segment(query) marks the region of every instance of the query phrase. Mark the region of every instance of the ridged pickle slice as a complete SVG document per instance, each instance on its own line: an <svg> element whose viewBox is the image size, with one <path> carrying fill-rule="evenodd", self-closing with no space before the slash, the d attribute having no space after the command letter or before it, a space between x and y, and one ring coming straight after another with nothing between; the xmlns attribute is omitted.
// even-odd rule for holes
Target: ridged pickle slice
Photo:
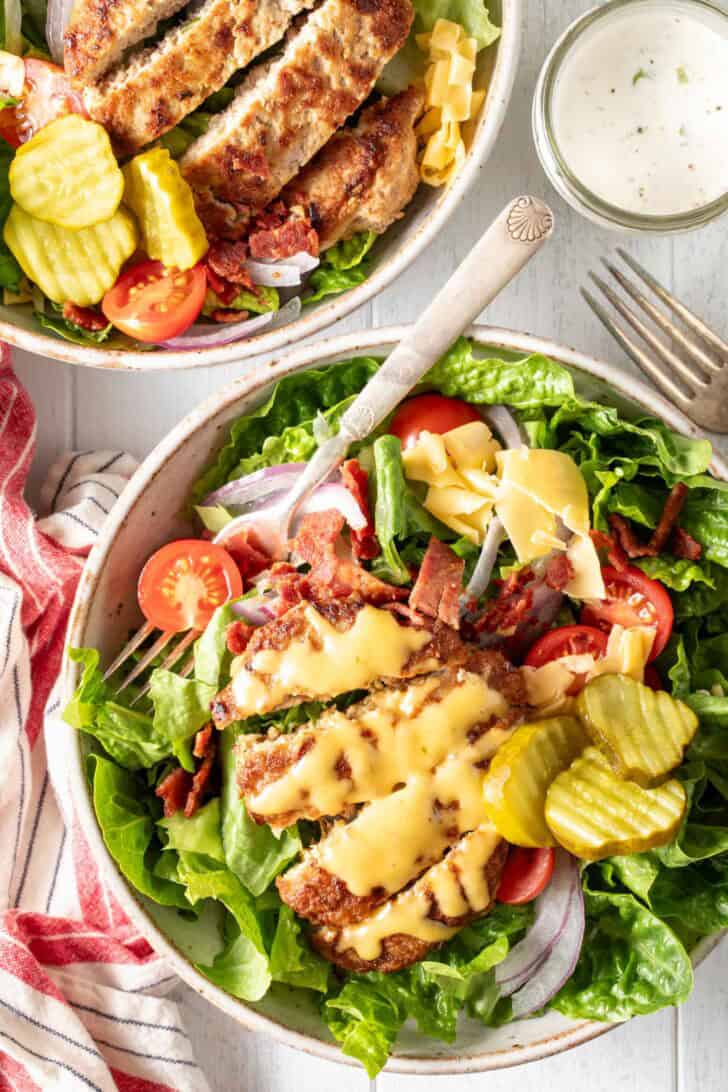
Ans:
<svg viewBox="0 0 728 1092"><path fill-rule="evenodd" d="M697 732L698 718L688 706L662 691L655 691L630 677L621 675L605 675L592 679L578 697L577 710L591 739L604 753L620 777L632 779L642 786L652 786L681 763L684 750Z"/></svg>
<svg viewBox="0 0 728 1092"><path fill-rule="evenodd" d="M491 762L484 780L484 805L486 814L501 835L512 844L528 847L546 847L556 844L545 820L544 811L547 789L557 774L565 770L589 742L581 723L575 717L561 716L523 725L501 746Z"/></svg>
<svg viewBox="0 0 728 1092"><path fill-rule="evenodd" d="M119 208L124 188L123 176L112 151L109 138L103 127L76 114L67 114L42 127L29 141L18 148L9 170L10 191L14 201L26 212L43 221L68 229L83 229L109 220Z"/></svg>
<svg viewBox="0 0 728 1092"><path fill-rule="evenodd" d="M124 201L137 216L143 236L143 248L150 257L160 261L166 266L184 270L194 266L209 248L204 228L196 213L192 192L177 165L166 149L157 148L136 156L124 168L125 190Z"/></svg>
<svg viewBox="0 0 728 1092"><path fill-rule="evenodd" d="M674 778L655 789L647 789L618 777L603 754L596 747L588 747L567 770L556 777L546 795L545 815L549 828L559 844L576 856L589 860L598 860L611 855L631 854L651 849L671 841L680 827L686 808L686 794L681 783Z"/></svg>
<svg viewBox="0 0 728 1092"><path fill-rule="evenodd" d="M75 230L58 227L36 219L16 204L12 208L5 224L3 235L6 243L26 275L55 303L70 301L84 307L98 303L116 280L122 265L134 252L138 243L138 231L131 213L121 207L111 219L91 227Z"/></svg>

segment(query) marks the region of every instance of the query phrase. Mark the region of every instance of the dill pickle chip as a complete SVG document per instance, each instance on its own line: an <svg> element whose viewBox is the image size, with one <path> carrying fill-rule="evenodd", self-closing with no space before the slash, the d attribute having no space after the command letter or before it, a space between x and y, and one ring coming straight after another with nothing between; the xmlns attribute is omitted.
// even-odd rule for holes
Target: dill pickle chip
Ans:
<svg viewBox="0 0 728 1092"><path fill-rule="evenodd" d="M622 855L642 852L670 842L680 827L686 808L686 795L682 784L674 778L656 788L647 789L617 776L601 751L591 745L562 773L555 778L546 795L545 815L549 828L559 844L576 856L589 860L598 860L611 855Z"/></svg>
<svg viewBox="0 0 728 1092"><path fill-rule="evenodd" d="M14 200L24 211L45 222L68 229L83 229L109 220L118 209L124 189L123 176L112 151L109 138L103 127L76 114L67 114L42 127L30 140L18 148L9 170L10 191Z"/></svg>
<svg viewBox="0 0 728 1092"><path fill-rule="evenodd" d="M628 676L620 675L604 675L593 679L582 691L577 702L577 711L591 739L605 754L617 774L645 786L653 785L681 763L684 750L694 736L698 726L698 718L688 706L663 691L655 691Z"/></svg>
<svg viewBox="0 0 728 1092"><path fill-rule="evenodd" d="M124 168L125 189L124 200L136 215L142 232L143 248L150 258L161 261L165 266L184 270L194 266L209 248L203 225L197 215L190 186L182 176L178 166L166 149L156 148L136 156Z"/></svg>
<svg viewBox="0 0 728 1092"><path fill-rule="evenodd" d="M72 230L49 224L32 216L15 203L4 226L4 240L27 276L55 303L70 301L84 307L98 303L116 280L121 267L138 246L138 231L131 213L121 208L107 221L84 229Z"/></svg>
<svg viewBox="0 0 728 1092"><path fill-rule="evenodd" d="M589 742L582 726L575 717L562 716L539 721L519 727L496 753L485 776L483 789L485 812L500 834L512 844L528 847L545 847L554 845L555 841L546 823L544 809L547 790L554 778L567 767Z"/></svg>

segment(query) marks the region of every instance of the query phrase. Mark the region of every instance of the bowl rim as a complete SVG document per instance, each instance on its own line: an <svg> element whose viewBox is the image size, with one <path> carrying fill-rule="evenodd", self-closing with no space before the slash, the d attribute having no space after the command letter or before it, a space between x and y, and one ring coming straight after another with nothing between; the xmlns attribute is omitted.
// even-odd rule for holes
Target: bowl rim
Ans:
<svg viewBox="0 0 728 1092"><path fill-rule="evenodd" d="M464 164L451 184L437 196L432 211L411 235L405 237L391 256L382 262L362 284L328 301L309 313L304 312L294 322L269 332L264 331L242 342L199 350L157 350L153 352L108 349L79 345L33 330L28 330L0 318L0 338L17 348L59 361L94 368L148 373L228 364L280 351L340 321L381 292L411 264L436 237L454 213L490 156L506 116L519 63L522 33L522 0L502 0L501 33L494 45L496 53L485 105L478 120Z"/></svg>
<svg viewBox="0 0 728 1092"><path fill-rule="evenodd" d="M67 656L69 648L83 644L84 630L109 547L142 493L192 435L220 412L287 375L316 364L355 355L384 352L404 335L407 325L353 332L336 338L323 339L267 364L264 369L227 384L186 415L154 448L140 466L109 515L81 575L68 626L60 688L61 704L66 705L75 687L79 669ZM360 1063L343 1055L338 1046L292 1030L279 1020L255 1011L207 980L163 933L116 866L104 844L87 787L78 732L60 720L53 723L52 741L46 736L49 766L59 763L85 838L115 897L140 932L177 975L197 993L251 1031L268 1033L279 1042L325 1060L355 1066ZM699 439L704 434L686 416L642 382L616 366L547 339L502 328L477 325L465 332L480 344L518 353L541 353L607 383L619 395L632 400L682 434ZM515 1045L492 1052L480 1051L464 1057L452 1056L427 1057L410 1053L392 1057L385 1068L390 1073L425 1075L453 1075L497 1070L549 1057L605 1034L618 1024L579 1020L569 1028L526 1045ZM700 963L718 943L727 930L702 942L693 954L693 962ZM728 463L719 453L712 460L711 471L728 481Z"/></svg>

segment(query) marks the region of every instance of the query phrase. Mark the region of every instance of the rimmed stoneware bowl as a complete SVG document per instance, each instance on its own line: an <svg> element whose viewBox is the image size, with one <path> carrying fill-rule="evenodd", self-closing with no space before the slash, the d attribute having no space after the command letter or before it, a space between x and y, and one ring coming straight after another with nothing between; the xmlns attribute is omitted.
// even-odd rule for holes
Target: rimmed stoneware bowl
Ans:
<svg viewBox="0 0 728 1092"><path fill-rule="evenodd" d="M179 514L184 507L190 486L225 437L230 422L266 400L274 381L293 372L362 354L385 355L404 333L404 326L329 339L299 350L222 389L186 417L148 456L115 506L84 570L69 625L68 646L93 646L101 650L102 662L109 662L141 619L137 611L135 587L144 560L162 543L191 531ZM49 743L50 763L65 763L74 804L93 853L103 867L116 897L144 936L191 988L251 1030L268 1033L280 1042L329 1060L349 1063L329 1037L315 1010L284 990L256 1005L246 1005L214 986L193 967L193 959L208 961L214 927L177 923L174 915L146 901L127 885L106 850L97 825L84 773L85 737L58 724ZM555 1012L493 1030L463 1019L456 1045L437 1043L406 1027L387 1069L393 1073L452 1074L492 1070L547 1057L596 1037L615 1025L570 1020ZM569 367L581 393L612 403L632 414L649 412L683 435L700 435L688 419L641 383L615 367L545 340L496 328L474 327L469 334L484 348L491 347L501 354L543 353ZM67 660L63 678L64 700L69 699L77 682L77 668ZM711 470L718 476L728 479L728 465L716 456ZM716 944L715 938L696 953L696 963Z"/></svg>
<svg viewBox="0 0 728 1092"><path fill-rule="evenodd" d="M487 89L486 100L478 118L466 131L468 150L466 160L451 186L436 190L422 183L402 219L388 229L372 250L374 270L363 284L345 293L306 308L297 320L279 328L230 345L187 351L160 350L143 352L81 346L44 333L33 316L32 306L8 307L0 305L0 339L27 351L69 363L97 368L142 371L194 368L238 361L254 356L276 352L300 341L337 322L387 287L435 238L458 207L488 159L505 118L519 60L521 32L521 0L494 0L490 7L495 22L502 28L498 42L478 55L474 86Z"/></svg>

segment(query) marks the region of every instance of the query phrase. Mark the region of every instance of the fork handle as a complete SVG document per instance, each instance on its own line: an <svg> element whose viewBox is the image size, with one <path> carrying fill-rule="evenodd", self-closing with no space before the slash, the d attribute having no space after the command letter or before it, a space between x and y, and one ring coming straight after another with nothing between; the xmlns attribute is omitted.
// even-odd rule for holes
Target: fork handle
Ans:
<svg viewBox="0 0 728 1092"><path fill-rule="evenodd" d="M342 416L338 433L319 447L289 497L287 510L291 517L302 500L338 466L352 442L363 440L401 401L449 347L537 252L553 231L553 214L546 204L531 196L520 196L510 202L485 232L462 263Z"/></svg>

